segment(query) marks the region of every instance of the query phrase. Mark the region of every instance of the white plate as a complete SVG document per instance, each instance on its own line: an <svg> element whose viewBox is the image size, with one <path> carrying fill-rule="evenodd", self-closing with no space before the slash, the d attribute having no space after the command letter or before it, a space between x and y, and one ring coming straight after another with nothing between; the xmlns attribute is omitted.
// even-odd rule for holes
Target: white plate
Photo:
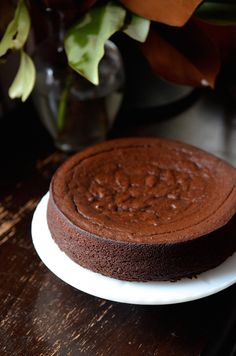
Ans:
<svg viewBox="0 0 236 356"><path fill-rule="evenodd" d="M32 222L32 237L34 246L39 256L46 266L57 276L65 282L79 290L98 297L113 301L135 304L158 305L179 303L194 300L208 296L220 291L228 287L236 282L236 253L216 268L201 274L197 278L191 279L185 279L175 282L131 282L121 281L98 274L81 267L64 254L58 247L51 237L47 224L46 215L46 211L48 199L48 193L42 198L35 211Z"/></svg>

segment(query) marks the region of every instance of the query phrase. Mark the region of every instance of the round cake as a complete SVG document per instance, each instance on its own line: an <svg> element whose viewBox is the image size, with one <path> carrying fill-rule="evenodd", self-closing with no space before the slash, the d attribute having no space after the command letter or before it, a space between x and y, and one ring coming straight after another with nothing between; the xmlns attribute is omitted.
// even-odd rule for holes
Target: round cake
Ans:
<svg viewBox="0 0 236 356"><path fill-rule="evenodd" d="M91 147L71 157L56 171L51 182L47 216L48 224L52 237L58 245L70 258L83 267L110 277L130 281L174 281L184 277L192 277L202 272L217 266L236 251L236 170L225 162L206 152L186 144L170 140L153 138L124 138L126 139L111 140Z"/></svg>

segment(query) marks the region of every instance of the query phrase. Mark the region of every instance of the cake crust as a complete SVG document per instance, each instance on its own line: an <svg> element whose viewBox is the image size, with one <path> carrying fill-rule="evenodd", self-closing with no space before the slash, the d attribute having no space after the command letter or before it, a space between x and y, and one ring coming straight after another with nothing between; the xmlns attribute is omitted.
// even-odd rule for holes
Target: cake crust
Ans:
<svg viewBox="0 0 236 356"><path fill-rule="evenodd" d="M127 280L174 280L184 277L190 277L218 265L236 250L235 223L236 199L236 176L235 169L223 161L195 147L171 140L146 138L129 138L109 141L96 145L73 156L58 169L51 182L48 209L48 224L53 238L62 250L71 258L82 266L111 277Z"/></svg>

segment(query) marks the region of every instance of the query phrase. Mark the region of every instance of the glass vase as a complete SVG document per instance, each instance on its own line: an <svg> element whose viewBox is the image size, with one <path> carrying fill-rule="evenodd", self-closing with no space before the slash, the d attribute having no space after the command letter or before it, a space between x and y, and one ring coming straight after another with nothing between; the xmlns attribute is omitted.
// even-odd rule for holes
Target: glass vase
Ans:
<svg viewBox="0 0 236 356"><path fill-rule="evenodd" d="M36 50L34 56L34 60L37 72L36 82L33 94L33 101L36 108L43 123L52 136L56 147L64 151L70 152L74 152L92 144L105 140L107 134L113 123L121 105L123 96L124 76L124 71L122 59L118 48L113 42L107 41L105 45L105 53L99 65L99 85L95 86L71 69L68 64L62 47L54 45L53 38L41 44Z"/></svg>

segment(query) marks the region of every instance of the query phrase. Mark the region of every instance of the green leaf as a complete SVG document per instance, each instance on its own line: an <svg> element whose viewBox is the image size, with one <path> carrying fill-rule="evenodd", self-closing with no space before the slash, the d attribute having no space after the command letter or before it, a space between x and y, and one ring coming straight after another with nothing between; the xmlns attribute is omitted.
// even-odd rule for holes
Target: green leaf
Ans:
<svg viewBox="0 0 236 356"><path fill-rule="evenodd" d="M14 16L14 17L7 27L7 28L0 43L0 56L3 56L10 49L21 49L24 45L27 39L29 33L30 27L30 18L28 10L25 4L24 0L19 0Z"/></svg>
<svg viewBox="0 0 236 356"><path fill-rule="evenodd" d="M147 19L136 15L134 14L132 14L130 24L129 22L128 26L122 31L132 38L140 42L145 42L146 39L149 32L150 26L150 20Z"/></svg>
<svg viewBox="0 0 236 356"><path fill-rule="evenodd" d="M104 46L107 39L117 31L121 29L124 24L126 14L126 10L121 6L114 2L110 2L102 6L98 6L93 8L83 16L81 20L74 26L70 29L65 38L65 49L69 64L74 70L96 85L99 84L98 65L104 54Z"/></svg>
<svg viewBox="0 0 236 356"><path fill-rule="evenodd" d="M236 23L236 4L230 1L222 2L224 1L219 1L213 0L215 1L211 1L205 2L199 7L195 13L196 16L206 21L214 23L220 25L235 25Z"/></svg>
<svg viewBox="0 0 236 356"><path fill-rule="evenodd" d="M35 82L36 72L34 64L30 57L22 50L21 49L21 54L20 65L18 71L14 80L10 88L9 89L9 95L11 99L17 98L21 98L23 102L27 99L31 92L33 88Z"/></svg>

